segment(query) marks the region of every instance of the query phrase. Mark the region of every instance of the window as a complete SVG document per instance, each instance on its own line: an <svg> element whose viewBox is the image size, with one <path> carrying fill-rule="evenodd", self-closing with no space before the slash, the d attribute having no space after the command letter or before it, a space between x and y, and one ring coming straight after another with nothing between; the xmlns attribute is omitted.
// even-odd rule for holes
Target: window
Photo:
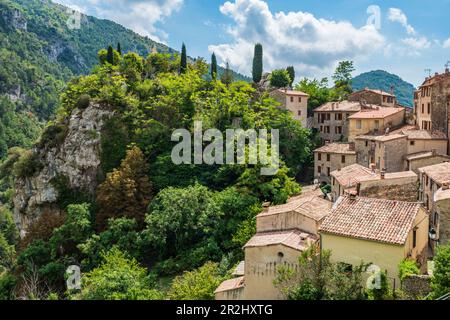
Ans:
<svg viewBox="0 0 450 320"><path fill-rule="evenodd" d="M426 185L427 187L429 183L428 179L428 176L426 176Z"/></svg>
<svg viewBox="0 0 450 320"><path fill-rule="evenodd" d="M301 116L302 113L301 110L298 110L298 116Z"/></svg>
<svg viewBox="0 0 450 320"><path fill-rule="evenodd" d="M330 175L331 170L330 167L327 167L327 176L331 176Z"/></svg>
<svg viewBox="0 0 450 320"><path fill-rule="evenodd" d="M365 143L365 147L368 147L368 141L366 139Z"/></svg>
<svg viewBox="0 0 450 320"><path fill-rule="evenodd" d="M342 114L340 113L336 113L335 116L335 120L342 120Z"/></svg>
<svg viewBox="0 0 450 320"><path fill-rule="evenodd" d="M329 153L328 155L327 153L327 161L330 161L330 157L331 158Z"/></svg>
<svg viewBox="0 0 450 320"><path fill-rule="evenodd" d="M424 108L425 108L424 104L422 104L422 113L424 113Z"/></svg>
<svg viewBox="0 0 450 320"><path fill-rule="evenodd" d="M321 166L318 166L318 173L321 174Z"/></svg>
<svg viewBox="0 0 450 320"><path fill-rule="evenodd" d="M356 127L357 129L361 129L362 128L362 124L361 120L357 120L356 123Z"/></svg>
<svg viewBox="0 0 450 320"><path fill-rule="evenodd" d="M411 141L410 142L410 146L414 146L415 145L415 141L413 140Z"/></svg>
<svg viewBox="0 0 450 320"><path fill-rule="evenodd" d="M417 244L417 230L416 226L413 230L413 248L415 248Z"/></svg>
<svg viewBox="0 0 450 320"><path fill-rule="evenodd" d="M300 104L302 100L301 97L298 97L298 101Z"/></svg>
<svg viewBox="0 0 450 320"><path fill-rule="evenodd" d="M293 102L294 102L294 97L290 97L290 101Z"/></svg>
<svg viewBox="0 0 450 320"><path fill-rule="evenodd" d="M430 114L431 112L431 103L428 103L427 108L427 113Z"/></svg>
<svg viewBox="0 0 450 320"><path fill-rule="evenodd" d="M328 113L326 115L326 120L330 120L331 119L331 115L332 114Z"/></svg>
<svg viewBox="0 0 450 320"><path fill-rule="evenodd" d="M345 164L346 158L343 154L341 157L341 163Z"/></svg>
<svg viewBox="0 0 450 320"><path fill-rule="evenodd" d="M340 126L336 126L335 129L335 133L338 134L342 134L342 127Z"/></svg>
<svg viewBox="0 0 450 320"><path fill-rule="evenodd" d="M323 126L320 126L320 132L323 132Z"/></svg>
<svg viewBox="0 0 450 320"><path fill-rule="evenodd" d="M321 161L321 154L319 151L318 156L318 161Z"/></svg>
<svg viewBox="0 0 450 320"><path fill-rule="evenodd" d="M434 214L434 220L433 218L434 223L434 226L438 226L439 220L439 215L436 211Z"/></svg>
<svg viewBox="0 0 450 320"><path fill-rule="evenodd" d="M379 128L379 120L375 120L375 129L378 130Z"/></svg>
<svg viewBox="0 0 450 320"><path fill-rule="evenodd" d="M324 130L325 128L325 133L328 133L329 135L330 131L330 127L329 126L325 126Z"/></svg>

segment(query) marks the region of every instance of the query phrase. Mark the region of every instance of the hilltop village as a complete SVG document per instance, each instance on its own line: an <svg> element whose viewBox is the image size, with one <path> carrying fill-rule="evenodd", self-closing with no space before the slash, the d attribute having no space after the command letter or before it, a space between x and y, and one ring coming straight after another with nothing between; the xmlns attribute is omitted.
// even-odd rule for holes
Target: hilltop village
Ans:
<svg viewBox="0 0 450 320"><path fill-rule="evenodd" d="M348 265L350 270L363 261L372 263L379 270L384 271L391 287L400 287L398 264L405 260L414 261L420 270L419 280L432 274L430 263L439 244L446 244L450 238L450 161L449 150L450 120L450 72L447 67L443 73L429 76L414 93L414 107L410 108L399 104L393 90L389 92L367 88L350 94L346 100L326 103L313 110L313 116L308 117L308 95L302 92L288 89L277 89L270 93L284 108L288 109L301 124L319 135L322 146L314 150L314 184L303 187L302 193L288 200L286 204L274 206L266 205L257 218L257 233L244 245L245 258L234 271L232 279L224 281L215 291L216 299L232 300L249 299L282 299L282 294L274 284L279 266L287 266L296 270L300 255L313 245L322 250L330 250L334 261Z"/></svg>

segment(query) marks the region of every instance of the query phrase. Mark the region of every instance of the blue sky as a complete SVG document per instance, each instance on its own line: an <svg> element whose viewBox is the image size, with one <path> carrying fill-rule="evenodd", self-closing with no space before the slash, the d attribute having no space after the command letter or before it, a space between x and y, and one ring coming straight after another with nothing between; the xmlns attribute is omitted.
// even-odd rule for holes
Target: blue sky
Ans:
<svg viewBox="0 0 450 320"><path fill-rule="evenodd" d="M211 52L215 52L221 65L228 61L233 68L245 74L250 74L253 45L257 42L263 43L265 54L265 71L294 64L298 77L320 78L330 76L338 61L346 59L355 61L355 75L366 71L381 69L397 74L417 86L427 74L424 69L431 69L433 73L443 71L445 63L450 60L450 22L447 16L450 11L450 0L434 0L432 5L421 0L374 1L358 0L329 0L325 1L309 0L231 0L227 1L211 0L55 0L61 3L75 6L84 13L115 21L133 30L177 49L185 42L190 56L201 56L209 59Z"/></svg>

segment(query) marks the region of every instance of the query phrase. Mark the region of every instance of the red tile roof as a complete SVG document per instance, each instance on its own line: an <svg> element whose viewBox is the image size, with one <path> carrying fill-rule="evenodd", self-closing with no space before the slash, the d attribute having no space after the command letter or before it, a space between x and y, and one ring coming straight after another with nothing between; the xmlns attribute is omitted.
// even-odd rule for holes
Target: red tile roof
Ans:
<svg viewBox="0 0 450 320"><path fill-rule="evenodd" d="M406 110L403 108L387 107L383 107L375 106L370 109L363 109L359 112L350 116L349 119L382 119L401 112L403 112Z"/></svg>
<svg viewBox="0 0 450 320"><path fill-rule="evenodd" d="M355 154L356 156L356 152L353 145L353 149L351 148L351 144L349 143L329 143L313 151L316 152L328 153L345 154Z"/></svg>
<svg viewBox="0 0 450 320"><path fill-rule="evenodd" d="M227 280L221 283L217 289L216 288L215 293L233 290L236 289L241 288L244 286L245 282L244 276L240 276L242 277L239 277Z"/></svg>
<svg viewBox="0 0 450 320"><path fill-rule="evenodd" d="M391 94L391 93L376 89L365 88L365 89L360 90L352 93L351 95L358 93L364 92L364 91L373 93L378 94L385 96L395 97L395 95Z"/></svg>
<svg viewBox="0 0 450 320"><path fill-rule="evenodd" d="M404 244L412 227L421 206L420 203L358 197L353 198L346 196L339 198L331 212L322 223L319 229L319 232L332 234L342 236L368 240L400 245Z"/></svg>
<svg viewBox="0 0 450 320"><path fill-rule="evenodd" d="M373 173L371 169L365 167L358 164L352 164L341 169L331 172L331 176L335 178L339 184L345 188L350 188L355 186L360 179L374 177L378 176L378 173Z"/></svg>
<svg viewBox="0 0 450 320"><path fill-rule="evenodd" d="M314 109L314 112L327 112L332 111L351 112L357 112L361 110L361 106L360 102L346 101L343 101L339 102L328 102Z"/></svg>
<svg viewBox="0 0 450 320"><path fill-rule="evenodd" d="M279 244L301 251L305 250L310 247L310 245L318 240L316 236L299 230L295 229L293 230L273 231L256 233L245 245L244 248L253 247L257 247L275 245Z"/></svg>
<svg viewBox="0 0 450 320"><path fill-rule="evenodd" d="M441 163L425 167L419 168L419 172L425 173L425 174L435 182L440 185L450 182L450 163L448 162L445 162Z"/></svg>
<svg viewBox="0 0 450 320"><path fill-rule="evenodd" d="M280 92L289 96L309 96L308 94L301 91L295 90L290 90L280 89L276 89Z"/></svg>

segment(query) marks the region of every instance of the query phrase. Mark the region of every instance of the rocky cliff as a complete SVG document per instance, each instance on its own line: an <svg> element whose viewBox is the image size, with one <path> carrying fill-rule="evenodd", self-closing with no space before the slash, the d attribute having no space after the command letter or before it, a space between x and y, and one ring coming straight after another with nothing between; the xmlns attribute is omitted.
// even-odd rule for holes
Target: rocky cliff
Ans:
<svg viewBox="0 0 450 320"><path fill-rule="evenodd" d="M64 192L76 190L88 198L93 196L98 183L98 177L101 172L100 162L101 154L101 136L104 123L113 116L113 111L99 105L92 104L84 110L75 109L65 124L63 136L57 144L54 140L57 136L49 136L49 143L38 145L34 150L39 163L38 169L32 176L17 178L15 183L14 208L14 217L16 224L19 228L22 236L26 233L28 226L46 211L51 213L58 214L64 209L60 202Z"/></svg>

